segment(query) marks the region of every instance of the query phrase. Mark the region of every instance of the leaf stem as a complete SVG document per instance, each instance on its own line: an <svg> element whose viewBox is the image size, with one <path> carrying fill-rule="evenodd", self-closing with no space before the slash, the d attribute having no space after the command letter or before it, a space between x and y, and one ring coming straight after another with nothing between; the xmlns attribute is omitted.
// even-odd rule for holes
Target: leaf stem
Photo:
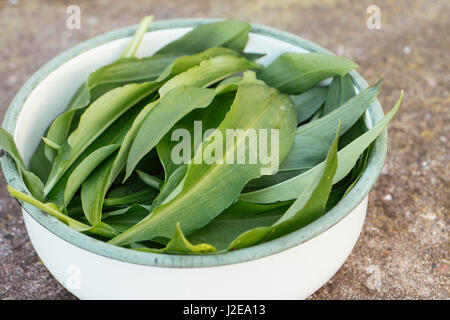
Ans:
<svg viewBox="0 0 450 320"><path fill-rule="evenodd" d="M131 41L127 47L123 52L121 56L121 58L130 58L134 57L139 47L143 37L147 30L154 17L152 16L147 16L142 19L142 20Z"/></svg>
<svg viewBox="0 0 450 320"><path fill-rule="evenodd" d="M82 223L78 221L67 216L61 212L50 205L49 204L45 204L31 197L26 194L21 192L9 185L7 185L7 189L11 196L15 197L17 199L28 203L49 214L67 224L74 229L80 231L84 231L90 228L90 226Z"/></svg>
<svg viewBox="0 0 450 320"><path fill-rule="evenodd" d="M160 190L163 182L162 181L162 180L158 178L148 174L140 170L136 170L137 173L139 177L144 183L157 190Z"/></svg>

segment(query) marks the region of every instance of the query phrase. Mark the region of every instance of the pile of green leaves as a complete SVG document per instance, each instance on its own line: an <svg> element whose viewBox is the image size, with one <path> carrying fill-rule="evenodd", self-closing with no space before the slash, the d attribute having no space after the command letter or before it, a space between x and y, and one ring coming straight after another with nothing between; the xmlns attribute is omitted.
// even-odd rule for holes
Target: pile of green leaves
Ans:
<svg viewBox="0 0 450 320"><path fill-rule="evenodd" d="M248 39L250 24L238 21L222 21L200 26L165 46L150 57L136 58L135 54L151 20L145 17L128 46L118 60L93 72L75 93L65 111L51 123L33 156L29 168L25 166L12 137L6 130L0 128L0 146L14 159L30 195L7 186L11 195L44 211L76 230L112 244L138 250L166 253L201 254L221 252L243 248L281 237L308 224L323 215L347 194L364 170L370 145L382 131L397 111L401 98L387 115L369 130L363 119L366 110L379 92L380 82L356 94L349 72L358 65L341 57L323 53L283 53L265 68L256 62L263 54L244 52ZM170 138L175 129L182 128L194 134L194 121L200 121L204 130L215 129L223 133L228 129L278 129L280 165L277 172L262 176L263 163L241 164L196 163L176 164L171 160L171 153L176 143ZM203 141L193 141L190 159L211 147L212 139L206 137ZM236 142L224 147L223 154L235 153L239 140L245 140L245 136L238 136ZM329 86L321 85L322 80L333 78Z"/></svg>

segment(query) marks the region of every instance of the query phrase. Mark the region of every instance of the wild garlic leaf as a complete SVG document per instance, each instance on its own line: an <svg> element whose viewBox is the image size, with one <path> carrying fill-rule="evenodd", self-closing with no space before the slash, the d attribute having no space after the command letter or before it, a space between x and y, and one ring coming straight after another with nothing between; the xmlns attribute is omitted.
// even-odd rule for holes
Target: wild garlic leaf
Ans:
<svg viewBox="0 0 450 320"><path fill-rule="evenodd" d="M241 21L231 20L224 20L226 21L215 22L199 26L195 28L191 31L160 49L156 54L176 53L181 54L194 54L213 47L223 47L232 49L236 51L243 51L248 41L248 36L251 26L247 23Z"/></svg>
<svg viewBox="0 0 450 320"><path fill-rule="evenodd" d="M177 167L166 179L163 185L159 194L155 199L152 204L152 207L155 208L162 204L166 199L176 188L181 182L183 179L187 171L187 166L188 165L184 164Z"/></svg>
<svg viewBox="0 0 450 320"><path fill-rule="evenodd" d="M217 129L216 133L197 150L196 156L201 157L205 150L209 150L219 142L216 141L219 131L223 137L227 129L243 129L236 134L237 139L227 145L216 148L218 160L221 164L200 162L202 164L189 163L186 175L180 184L159 207L155 208L151 214L139 223L109 242L116 245L124 245L160 237L171 238L175 232L175 224L179 222L185 233L189 234L205 225L218 215L238 197L243 187L250 179L260 176L263 168L270 169L270 164L263 165L260 158L252 165L248 160L251 153L248 146L245 149L245 164L238 164L229 160L246 142L246 129L253 129L256 135L257 141L262 129L279 129L279 159L283 160L291 145L296 124L296 113L289 98L272 88L261 85L241 85L237 91L235 100L224 120Z"/></svg>
<svg viewBox="0 0 450 320"><path fill-rule="evenodd" d="M175 164L172 160L172 150L178 142L172 140L172 135L175 130L188 130L191 142L190 145L191 146L189 155L182 156L191 159L201 142L207 137L208 130L217 128L223 120L233 102L236 91L241 84L259 84L264 85L264 82L256 79L256 74L252 71L245 71L243 77L238 76L228 78L222 81L217 85L214 99L208 107L204 109L197 109L192 111L174 125L171 129L161 140L156 147L160 160L163 165L166 179L180 166L184 164ZM195 128L194 123L201 123L202 132L195 132ZM195 136L201 136L201 140L195 141Z"/></svg>
<svg viewBox="0 0 450 320"><path fill-rule="evenodd" d="M326 164L323 162L307 171L295 177L278 184L262 189L241 194L240 199L250 202L261 203L270 203L278 201L283 201L295 199L297 195L307 188L316 174ZM338 182L348 174L354 166L359 157L364 151L379 135L384 129L396 113L401 103L403 96L403 91L401 96L392 109L384 118L377 123L368 131L353 141L338 152L338 168L334 179L334 183Z"/></svg>
<svg viewBox="0 0 450 320"><path fill-rule="evenodd" d="M216 95L210 105L203 109L195 109L176 123L165 135L159 142L156 147L160 161L163 164L166 181L178 167L185 165L183 163L179 164L173 162L172 157L173 148L180 142L172 138L172 134L177 130L187 130L190 141L190 153L185 155L183 150L183 157L190 159L192 158L201 141L195 141L195 135L203 137L207 130L217 128L223 120L234 100L235 92L232 92L227 94ZM194 122L201 123L203 132L194 132Z"/></svg>
<svg viewBox="0 0 450 320"><path fill-rule="evenodd" d="M129 150L126 165L126 171L125 180L129 177L138 163L150 150L154 148L164 135L170 130L172 126L192 110L198 108L204 108L210 104L214 97L214 89L208 89L184 86L174 87L167 95L161 97L161 101L153 107L142 122Z"/></svg>
<svg viewBox="0 0 450 320"><path fill-rule="evenodd" d="M353 187L357 182L361 176L366 166L370 149L370 145L360 157L357 162L355 166L349 174L332 188L326 206L326 211L330 210L345 196L350 192Z"/></svg>
<svg viewBox="0 0 450 320"><path fill-rule="evenodd" d="M259 227L245 231L230 243L228 250L238 249L257 244L264 241L268 241L279 237L301 228L315 220L325 213L325 209L328 198L333 182L333 178L336 172L338 162L337 151L339 132L337 132L334 140L330 148L323 167L317 172L309 185L290 206L277 221L270 226L263 227Z"/></svg>
<svg viewBox="0 0 450 320"><path fill-rule="evenodd" d="M44 190L45 194L48 194L62 176L88 146L117 119L129 109L153 93L157 88L155 83L130 84L110 91L90 105L82 115L77 129L70 134L67 140L59 150L58 154L55 159L52 169Z"/></svg>
<svg viewBox="0 0 450 320"><path fill-rule="evenodd" d="M259 78L267 83L268 85L278 89L284 93L293 95L300 94L311 88L326 78L334 76L343 76L358 66L353 62L344 58L330 54L324 53L288 53L282 54L258 74Z"/></svg>
<svg viewBox="0 0 450 320"><path fill-rule="evenodd" d="M23 179L25 184L30 192L35 198L40 200L44 199L43 184L41 180L32 172L27 170L20 154L15 143L14 139L11 134L4 129L0 127L0 148L2 149L12 157L16 164Z"/></svg>
<svg viewBox="0 0 450 320"><path fill-rule="evenodd" d="M178 74L182 73L193 67L197 65L202 61L210 58L222 55L229 55L238 57L240 55L235 51L230 49L219 47L215 47L213 48L209 48L201 52L191 55L181 56L176 59L162 71L159 74L156 81L161 81L169 79L174 76Z"/></svg>
<svg viewBox="0 0 450 320"><path fill-rule="evenodd" d="M302 123L312 117L313 114L322 106L325 101L327 94L328 89L325 87L314 87L301 94L290 96L292 100L297 113L298 124Z"/></svg>
<svg viewBox="0 0 450 320"><path fill-rule="evenodd" d="M101 220L101 214L106 193L109 186L108 179L114 159L114 154L100 166L96 168L82 184L81 189L81 199L83 210L87 219L91 225L97 225Z"/></svg>
<svg viewBox="0 0 450 320"><path fill-rule="evenodd" d="M29 170L34 173L39 177L43 184L46 182L51 169L52 164L47 158L45 154L45 143L41 140L38 145L38 146L32 156L29 165Z"/></svg>
<svg viewBox="0 0 450 320"><path fill-rule="evenodd" d="M217 217L204 227L190 234L187 238L191 243L206 243L210 244L219 250L226 250L234 239L244 232L253 228L270 226L277 221L286 210L292 202L284 202L272 204L255 204L242 201L237 201L225 210Z"/></svg>
<svg viewBox="0 0 450 320"><path fill-rule="evenodd" d="M248 60L244 58L231 55L220 55L204 60L198 65L174 77L165 83L159 90L160 97L162 97L175 87L184 85L188 85L202 87L206 87L227 77L234 74L248 70L262 68L259 64Z"/></svg>
<svg viewBox="0 0 450 320"><path fill-rule="evenodd" d="M64 208L68 204L78 189L82 184L85 179L89 176L94 169L98 166L108 157L121 146L118 144L112 144L100 148L96 150L86 157L73 171L70 175L67 181L64 192Z"/></svg>
<svg viewBox="0 0 450 320"><path fill-rule="evenodd" d="M71 228L77 231L89 234L103 236L101 237L111 238L119 234L114 228L113 228L104 223L100 223L96 226L92 227L76 220L66 215L59 211L57 206L52 203L44 203L17 190L11 186L7 185L7 189L10 195L21 201L26 202L43 211L53 216L67 225Z"/></svg>
<svg viewBox="0 0 450 320"><path fill-rule="evenodd" d="M323 116L329 113L338 108L346 102L356 94L352 79L350 75L346 75L342 77L334 77L332 82L330 85L323 110Z"/></svg>
<svg viewBox="0 0 450 320"><path fill-rule="evenodd" d="M134 34L132 39L124 51L121 56L121 58L125 58L134 57L136 54L141 42L143 37L147 31L150 24L153 20L155 16L146 16L141 20L140 24Z"/></svg>
<svg viewBox="0 0 450 320"><path fill-rule="evenodd" d="M379 91L381 84L381 79L376 85L366 89L329 113L324 115L315 121L302 125L297 128L294 143L290 151L280 167L280 171L293 170L301 168L311 168L324 160L327 154L337 128L338 119L341 119L341 126L340 135L346 133L360 118L376 97Z"/></svg>

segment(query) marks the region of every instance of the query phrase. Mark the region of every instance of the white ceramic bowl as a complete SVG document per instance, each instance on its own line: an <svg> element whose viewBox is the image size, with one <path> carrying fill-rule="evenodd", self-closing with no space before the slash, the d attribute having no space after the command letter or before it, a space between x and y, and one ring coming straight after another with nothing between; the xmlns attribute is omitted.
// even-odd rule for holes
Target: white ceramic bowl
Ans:
<svg viewBox="0 0 450 320"><path fill-rule="evenodd" d="M330 279L342 265L350 253L360 233L366 215L368 194L380 173L386 155L387 135L386 130L374 143L370 153L367 168L354 188L338 205L321 218L307 226L282 238L253 247L222 254L203 256L169 255L138 252L110 245L74 231L56 219L27 204L23 204L24 221L32 243L43 263L58 281L76 296L83 299L300 299L308 297ZM7 111L3 126L13 134L25 162L28 162L46 128L56 116L63 111L73 93L92 71L117 59L135 30L135 25L97 37L65 52L40 69L22 88ZM328 51L312 43L294 35L254 24L246 51L269 53L260 62L266 65L282 52ZM213 21L209 19L191 19L161 21L153 23L144 38L139 52L139 56L148 56L164 45L198 25ZM20 190L26 189L10 157L3 157L1 161L7 182ZM369 126L383 117L380 105L376 100L369 108L366 116ZM358 91L368 85L354 70L351 74Z"/></svg>

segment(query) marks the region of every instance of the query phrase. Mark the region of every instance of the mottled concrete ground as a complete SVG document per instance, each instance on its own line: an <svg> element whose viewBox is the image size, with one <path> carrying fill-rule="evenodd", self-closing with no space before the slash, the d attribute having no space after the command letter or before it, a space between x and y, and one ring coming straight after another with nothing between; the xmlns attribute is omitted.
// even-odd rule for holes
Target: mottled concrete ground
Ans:
<svg viewBox="0 0 450 320"><path fill-rule="evenodd" d="M121 27L137 23L143 15L152 13L159 19L186 17L224 17L241 19L264 24L289 31L316 42L340 55L353 59L360 65L359 71L373 84L381 74L386 76L380 98L385 110L389 109L398 97L401 89L405 89L405 98L402 108L390 126L389 133L390 143L387 163L379 180L371 195L366 223L356 246L346 263L332 279L311 298L316 299L449 299L449 178L450 72L449 1L376 1L311 1L280 0L238 1L114 1L110 0L96 1L79 0L67 1L2 0L0 4L0 104L2 116L17 91L31 74L57 54L93 36ZM72 299L75 298L59 285L39 262L26 234L18 205L8 196L3 181L0 190L0 299ZM69 4L78 4L82 11L82 30L65 29L66 9ZM366 26L367 6L377 4L381 10L381 30L369 30Z"/></svg>

